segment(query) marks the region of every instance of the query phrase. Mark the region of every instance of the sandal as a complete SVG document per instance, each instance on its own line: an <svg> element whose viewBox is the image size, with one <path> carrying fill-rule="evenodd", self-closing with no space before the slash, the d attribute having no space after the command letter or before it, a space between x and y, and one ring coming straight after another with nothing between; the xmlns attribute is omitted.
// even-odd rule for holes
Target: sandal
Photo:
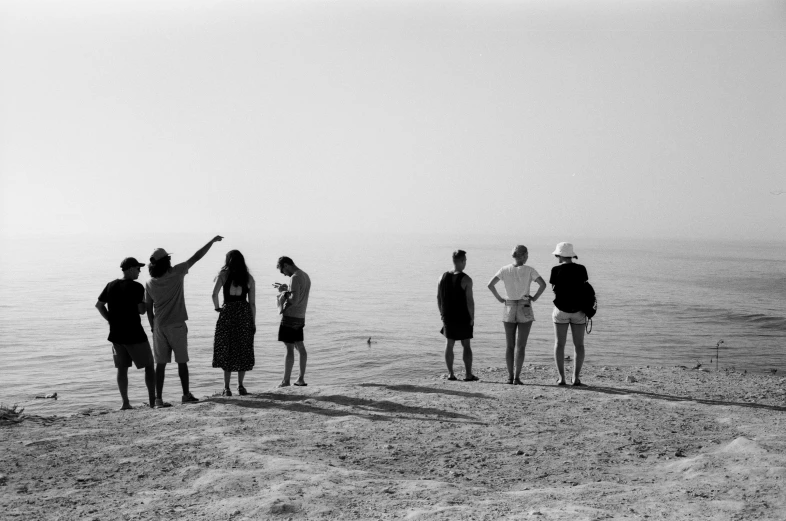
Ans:
<svg viewBox="0 0 786 521"><path fill-rule="evenodd" d="M232 393L230 389L229 388L225 388L222 392L222 396L232 397Z"/></svg>
<svg viewBox="0 0 786 521"><path fill-rule="evenodd" d="M249 394L244 386L240 385L239 387L238 385L238 394L244 396Z"/></svg>

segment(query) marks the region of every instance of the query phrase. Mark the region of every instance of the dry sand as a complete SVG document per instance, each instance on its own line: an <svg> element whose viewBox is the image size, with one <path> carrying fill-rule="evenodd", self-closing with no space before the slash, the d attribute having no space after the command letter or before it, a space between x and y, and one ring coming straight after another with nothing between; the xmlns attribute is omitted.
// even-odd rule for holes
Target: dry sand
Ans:
<svg viewBox="0 0 786 521"><path fill-rule="evenodd" d="M552 367L528 366L524 386L506 386L504 369L478 370L482 382L448 382L443 377L413 381L352 383L261 391L246 397L212 397L198 404L159 410L93 411L67 418L28 418L20 424L0 426L0 519L16 519L219 519L223 520L290 519L487 519L588 520L605 519L734 520L786 518L786 377L705 371L676 368L587 367L583 379L589 388L555 387Z"/></svg>

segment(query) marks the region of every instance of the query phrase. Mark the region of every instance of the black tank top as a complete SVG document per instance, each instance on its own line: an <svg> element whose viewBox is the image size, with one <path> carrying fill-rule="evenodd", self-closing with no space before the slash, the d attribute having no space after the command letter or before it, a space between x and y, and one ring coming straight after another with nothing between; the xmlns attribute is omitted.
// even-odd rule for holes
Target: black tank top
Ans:
<svg viewBox="0 0 786 521"><path fill-rule="evenodd" d="M442 300L443 318L444 322L467 323L471 321L467 300L466 290L461 287L461 282L466 275L464 273L454 274L446 271L443 275L439 285L439 289Z"/></svg>
<svg viewBox="0 0 786 521"><path fill-rule="evenodd" d="M241 295L230 295L230 290L232 283L228 279L223 286L224 303L233 302L245 301L249 291L247 286L242 287L242 291Z"/></svg>

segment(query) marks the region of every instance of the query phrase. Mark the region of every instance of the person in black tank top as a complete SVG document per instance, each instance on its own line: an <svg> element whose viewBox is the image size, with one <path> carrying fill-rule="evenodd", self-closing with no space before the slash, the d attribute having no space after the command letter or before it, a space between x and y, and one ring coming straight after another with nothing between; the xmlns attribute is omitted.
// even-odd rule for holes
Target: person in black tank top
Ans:
<svg viewBox="0 0 786 521"><path fill-rule="evenodd" d="M456 339L463 345L463 360L465 367L465 381L474 381L479 379L472 372L472 355L470 340L473 336L474 320L474 302L472 290L472 279L462 271L466 268L466 252L462 250L456 250L453 254L454 270L446 272L441 276L438 284L437 301L443 325L441 332L446 338L445 359L449 374L448 380L457 380L453 370L454 355L453 350Z"/></svg>
<svg viewBox="0 0 786 521"><path fill-rule="evenodd" d="M581 310L580 300L584 284L588 281L588 275L585 267L572 261L578 258L574 253L572 244L564 242L558 244L553 254L559 259L559 264L552 268L549 281L555 294L554 309L552 315L555 331L555 346L554 350L555 364L559 374L556 385L566 385L564 370L564 349L567 339L568 328L571 330L574 346L574 368L572 386L584 386L579 377L584 359L584 339L586 316Z"/></svg>

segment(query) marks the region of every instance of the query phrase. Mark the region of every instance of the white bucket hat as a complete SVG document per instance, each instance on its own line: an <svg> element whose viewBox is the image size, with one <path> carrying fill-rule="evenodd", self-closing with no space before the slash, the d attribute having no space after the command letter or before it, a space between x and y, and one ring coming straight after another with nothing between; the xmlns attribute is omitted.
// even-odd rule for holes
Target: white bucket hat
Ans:
<svg viewBox="0 0 786 521"><path fill-rule="evenodd" d="M573 244L566 242L562 242L557 244L556 248L553 254L562 257L575 258L579 258L575 254L573 248Z"/></svg>

